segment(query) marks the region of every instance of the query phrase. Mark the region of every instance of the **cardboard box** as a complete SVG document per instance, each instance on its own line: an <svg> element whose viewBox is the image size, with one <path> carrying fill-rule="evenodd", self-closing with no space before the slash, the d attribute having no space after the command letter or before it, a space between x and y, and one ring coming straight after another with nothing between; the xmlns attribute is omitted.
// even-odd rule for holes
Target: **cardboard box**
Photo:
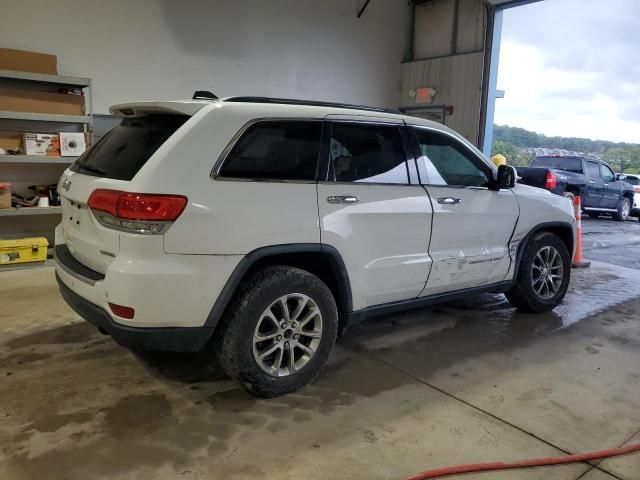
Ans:
<svg viewBox="0 0 640 480"><path fill-rule="evenodd" d="M60 156L60 145L59 136L55 134L48 134L26 133L24 135L24 152L26 155L45 156Z"/></svg>
<svg viewBox="0 0 640 480"><path fill-rule="evenodd" d="M18 148L22 148L23 139L23 135L20 133L14 132L0 131L0 148L1 148L7 151L10 150L14 150Z"/></svg>
<svg viewBox="0 0 640 480"><path fill-rule="evenodd" d="M0 209L5 209L11 207L11 183L0 183Z"/></svg>
<svg viewBox="0 0 640 480"><path fill-rule="evenodd" d="M59 150L61 156L80 156L86 151L86 142L85 133L81 132L60 132L59 137Z"/></svg>
<svg viewBox="0 0 640 480"><path fill-rule="evenodd" d="M5 111L39 113L67 115L84 115L84 96L67 93L3 87L0 87L0 111Z"/></svg>
<svg viewBox="0 0 640 480"><path fill-rule="evenodd" d="M57 75L57 56L55 55L26 51L10 49L0 48L0 69L30 72L35 73L52 74Z"/></svg>

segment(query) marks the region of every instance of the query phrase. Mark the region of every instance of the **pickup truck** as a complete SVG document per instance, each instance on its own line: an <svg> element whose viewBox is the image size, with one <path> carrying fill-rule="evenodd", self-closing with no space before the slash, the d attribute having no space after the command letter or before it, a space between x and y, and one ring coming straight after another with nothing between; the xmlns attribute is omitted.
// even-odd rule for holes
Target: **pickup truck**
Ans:
<svg viewBox="0 0 640 480"><path fill-rule="evenodd" d="M580 197L583 210L591 217L596 217L602 214L609 214L619 221L625 221L630 214L633 203L634 193L633 187L625 181L625 176L621 174L616 175L608 164L600 160L581 156L568 156L555 155L551 156L539 156L533 159L528 167L516 167L519 183L546 189L552 192L572 199L576 196Z"/></svg>

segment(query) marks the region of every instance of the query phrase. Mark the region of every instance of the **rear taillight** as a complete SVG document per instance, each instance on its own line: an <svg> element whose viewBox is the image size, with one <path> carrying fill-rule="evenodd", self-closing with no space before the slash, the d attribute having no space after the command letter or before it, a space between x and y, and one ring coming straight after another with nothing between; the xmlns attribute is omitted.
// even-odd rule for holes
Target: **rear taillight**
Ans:
<svg viewBox="0 0 640 480"><path fill-rule="evenodd" d="M187 197L175 195L153 194L134 193L105 189L96 189L89 198L88 206L93 212L99 222L105 226L133 233L148 234L163 234L172 223L178 218L188 203Z"/></svg>
<svg viewBox="0 0 640 480"><path fill-rule="evenodd" d="M549 190L555 189L557 186L557 176L552 172L547 172L545 180L545 188Z"/></svg>

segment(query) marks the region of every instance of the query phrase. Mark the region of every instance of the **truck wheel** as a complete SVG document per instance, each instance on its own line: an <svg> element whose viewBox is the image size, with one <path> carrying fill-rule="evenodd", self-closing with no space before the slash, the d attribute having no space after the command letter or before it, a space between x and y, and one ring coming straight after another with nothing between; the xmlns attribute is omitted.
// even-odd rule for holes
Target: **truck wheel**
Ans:
<svg viewBox="0 0 640 480"><path fill-rule="evenodd" d="M570 256L564 242L555 234L548 232L541 232L535 235L525 246L514 287L505 294L508 301L518 309L531 312L544 312L552 310L561 302L565 295L570 281Z"/></svg>
<svg viewBox="0 0 640 480"><path fill-rule="evenodd" d="M239 382L252 394L267 398L286 394L299 389L316 377L328 358L336 339L338 327L338 317L336 304L330 289L315 275L297 268L286 266L271 266L257 272L242 284L227 310L216 338L216 354L221 367L226 374Z"/></svg>
<svg viewBox="0 0 640 480"><path fill-rule="evenodd" d="M621 222L625 222L629 216L630 208L630 203L629 198L623 197L618 204L617 211L614 215L614 219Z"/></svg>

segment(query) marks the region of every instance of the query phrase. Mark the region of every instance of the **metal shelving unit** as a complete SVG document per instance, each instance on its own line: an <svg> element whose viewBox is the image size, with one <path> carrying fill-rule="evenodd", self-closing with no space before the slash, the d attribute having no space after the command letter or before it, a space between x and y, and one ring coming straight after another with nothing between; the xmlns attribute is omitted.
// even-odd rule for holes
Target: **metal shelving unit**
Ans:
<svg viewBox="0 0 640 480"><path fill-rule="evenodd" d="M24 82L28 82L40 84L59 85L63 85L73 87L89 87L91 83L90 79L76 77L56 75L7 70L0 69L0 78L7 80L14 80L22 83Z"/></svg>
<svg viewBox="0 0 640 480"><path fill-rule="evenodd" d="M65 165L73 163L78 157L37 156L19 155L0 155L0 163L21 164L65 164Z"/></svg>
<svg viewBox="0 0 640 480"><path fill-rule="evenodd" d="M42 114L44 113L13 112L11 111L0 111L0 119L11 120L36 121L41 122L71 123L90 124L92 123L91 116L87 115L78 116L74 115Z"/></svg>
<svg viewBox="0 0 640 480"><path fill-rule="evenodd" d="M86 78L4 70L0 69L0 84L24 88L25 90L38 89L51 91L60 88L79 88L83 91L85 115L64 115L29 112L0 111L0 131L21 134L26 132L43 133L57 133L61 131L86 132L91 139L93 127L91 80ZM64 168L75 161L76 157L58 157L18 155L0 155L0 181L7 181L14 185L13 191L23 192L28 185L39 184L44 185L56 183ZM50 207L29 207L0 209L0 238L10 238L44 236L48 238L50 245L54 242L54 225L59 222L62 211L60 206ZM0 271L12 269L31 268L42 265L42 263L9 266L0 266Z"/></svg>
<svg viewBox="0 0 640 480"><path fill-rule="evenodd" d="M37 215L45 215L58 214L58 215L62 213L62 208L59 206L53 206L51 207L23 207L17 208L13 207L6 209L0 209L0 217L22 216Z"/></svg>

